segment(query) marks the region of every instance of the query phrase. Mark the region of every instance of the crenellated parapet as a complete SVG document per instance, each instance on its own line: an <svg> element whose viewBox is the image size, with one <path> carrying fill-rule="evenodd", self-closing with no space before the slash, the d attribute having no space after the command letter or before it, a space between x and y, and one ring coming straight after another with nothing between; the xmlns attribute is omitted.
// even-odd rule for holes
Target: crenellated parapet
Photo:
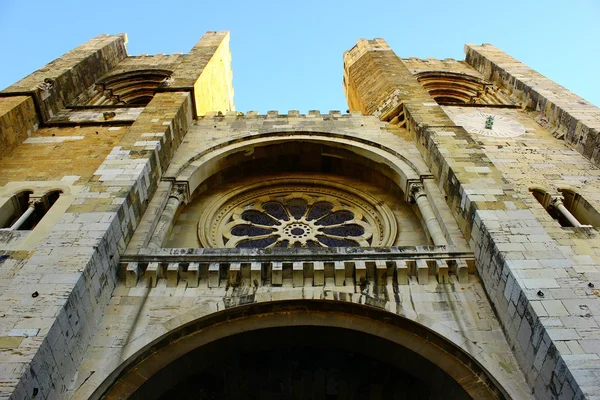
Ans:
<svg viewBox="0 0 600 400"><path fill-rule="evenodd" d="M325 113L318 110L310 110L306 113L302 113L298 110L290 110L285 113L275 110L270 110L263 114L260 111L246 111L248 112L230 111L225 113L218 111L208 111L205 115L198 118L199 121L206 121L212 119L217 121L221 120L225 121L236 120L257 120L255 119L267 120L283 118L292 119L300 119L321 120L325 121L356 117L362 115L358 112L342 112L338 110L331 110Z"/></svg>

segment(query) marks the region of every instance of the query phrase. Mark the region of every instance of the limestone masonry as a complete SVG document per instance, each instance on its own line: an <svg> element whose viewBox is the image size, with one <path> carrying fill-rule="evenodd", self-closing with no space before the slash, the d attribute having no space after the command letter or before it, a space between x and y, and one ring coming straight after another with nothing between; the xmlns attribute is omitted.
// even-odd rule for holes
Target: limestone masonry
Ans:
<svg viewBox="0 0 600 400"><path fill-rule="evenodd" d="M343 55L343 83L349 111L237 112L234 107L229 32L207 32L187 54L130 56L126 49L127 35L98 36L0 92L0 399L159 399L184 398L279 399L283 398L404 399L600 399L600 110L491 45L465 45L466 60L399 58L382 39L361 40Z"/></svg>

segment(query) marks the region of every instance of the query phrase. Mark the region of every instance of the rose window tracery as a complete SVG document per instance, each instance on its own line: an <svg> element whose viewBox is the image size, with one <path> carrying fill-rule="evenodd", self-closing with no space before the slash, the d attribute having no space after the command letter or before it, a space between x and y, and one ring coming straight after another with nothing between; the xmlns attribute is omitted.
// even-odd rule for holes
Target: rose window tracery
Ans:
<svg viewBox="0 0 600 400"><path fill-rule="evenodd" d="M310 196L296 197L292 194L286 198L280 199L266 199L253 204L256 208L235 213L232 221L227 224L223 234L227 240L227 247L248 247L252 248L275 247L338 247L369 246L373 235L371 225L363 219L362 211L350 207L335 199L323 200Z"/></svg>
<svg viewBox="0 0 600 400"><path fill-rule="evenodd" d="M199 223L199 239L205 247L249 248L266 248L283 247L294 248L390 246L396 235L395 219L388 208L364 197L330 187L278 186L244 191L227 199L223 199L212 207L212 212L205 213Z"/></svg>

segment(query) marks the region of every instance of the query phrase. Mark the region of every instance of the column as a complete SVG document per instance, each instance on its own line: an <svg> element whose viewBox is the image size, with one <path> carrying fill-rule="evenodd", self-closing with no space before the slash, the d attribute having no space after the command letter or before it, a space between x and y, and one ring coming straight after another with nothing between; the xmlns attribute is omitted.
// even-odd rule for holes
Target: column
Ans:
<svg viewBox="0 0 600 400"><path fill-rule="evenodd" d="M551 199L550 205L554 207L575 227L581 227L583 226L572 214L564 205L563 201L564 199L560 196L556 196Z"/></svg>
<svg viewBox="0 0 600 400"><path fill-rule="evenodd" d="M162 213L154 231L151 239L148 244L148 248L162 248L167 236L171 229L177 210L182 203L187 204L188 200L187 189L187 183L175 183L172 188L166 205L162 212Z"/></svg>
<svg viewBox="0 0 600 400"><path fill-rule="evenodd" d="M35 210L36 206L41 203L41 199L39 198L30 198L28 202L28 207L27 209L19 218L9 229L12 230L18 230L27 220Z"/></svg>
<svg viewBox="0 0 600 400"><path fill-rule="evenodd" d="M445 246L448 244L442 230L430 204L423 187L422 183L412 183L409 187L412 199L415 201L423 218L432 241L435 246Z"/></svg>

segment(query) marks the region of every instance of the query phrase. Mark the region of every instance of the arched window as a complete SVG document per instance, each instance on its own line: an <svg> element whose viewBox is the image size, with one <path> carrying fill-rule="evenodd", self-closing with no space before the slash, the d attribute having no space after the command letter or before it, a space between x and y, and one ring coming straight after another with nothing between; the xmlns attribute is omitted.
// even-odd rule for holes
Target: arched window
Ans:
<svg viewBox="0 0 600 400"><path fill-rule="evenodd" d="M149 103L153 97L156 89L171 75L171 71L163 70L140 70L112 75L101 79L96 83L96 87L98 94L88 101L88 105L96 106L103 105L122 105L143 106Z"/></svg>
<svg viewBox="0 0 600 400"><path fill-rule="evenodd" d="M438 71L425 71L416 75L417 79L435 100L438 104L443 105L480 104L513 104L509 97L500 92L495 86L476 77L458 73Z"/></svg>
<svg viewBox="0 0 600 400"><path fill-rule="evenodd" d="M63 191L59 190L53 190L40 197L34 197L32 191L23 191L16 194L10 198L10 200L0 207L0 225L3 229L20 230L32 230L41 220L47 212L58 199Z"/></svg>
<svg viewBox="0 0 600 400"><path fill-rule="evenodd" d="M22 191L12 196L11 198L0 207L0 228L6 229L7 228L11 228L28 209L30 196L34 192L30 191Z"/></svg>
<svg viewBox="0 0 600 400"><path fill-rule="evenodd" d="M558 189L564 199L563 204L575 218L583 225L590 225L596 227L600 226L600 213L586 200L581 195L570 189Z"/></svg>
<svg viewBox="0 0 600 400"><path fill-rule="evenodd" d="M600 214L581 196L572 190L566 189L557 189L562 194L551 194L541 189L533 188L529 190L532 194L545 209L551 217L555 219L561 226L566 227L600 226Z"/></svg>

